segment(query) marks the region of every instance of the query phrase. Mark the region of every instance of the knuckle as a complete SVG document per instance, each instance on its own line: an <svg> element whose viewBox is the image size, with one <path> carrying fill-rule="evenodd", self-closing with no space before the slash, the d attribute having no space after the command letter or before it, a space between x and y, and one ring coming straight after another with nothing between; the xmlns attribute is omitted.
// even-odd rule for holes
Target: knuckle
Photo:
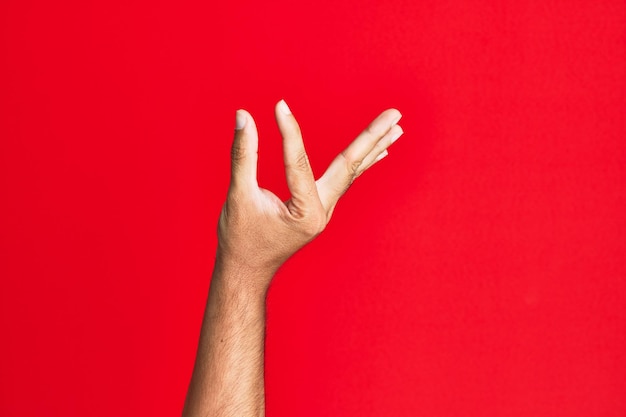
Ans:
<svg viewBox="0 0 626 417"><path fill-rule="evenodd" d="M350 175L353 179L357 176L359 169L363 161L364 160L360 159L353 158L345 152L341 152L343 153L341 154L346 162L346 167Z"/></svg>
<svg viewBox="0 0 626 417"><path fill-rule="evenodd" d="M231 214L233 216L237 216L243 219L249 216L254 210L255 205L254 201L254 197L250 195L250 190L237 184L231 184L226 199L225 205Z"/></svg>
<svg viewBox="0 0 626 417"><path fill-rule="evenodd" d="M362 161L354 161L350 166L350 171L352 175L353 179L357 177L359 173L359 169L362 163Z"/></svg>
<svg viewBox="0 0 626 417"><path fill-rule="evenodd" d="M246 153L244 148L240 146L236 143L235 142L231 148L231 160L234 162L239 162L243 161L246 157Z"/></svg>
<svg viewBox="0 0 626 417"><path fill-rule="evenodd" d="M307 171L309 168L309 160L307 154L304 152L300 152L297 156L294 163L294 167L299 170L303 171Z"/></svg>
<svg viewBox="0 0 626 417"><path fill-rule="evenodd" d="M321 206L319 209L309 212L298 221L298 230L300 231L307 241L309 241L313 239L317 236L325 229L327 222L327 217L326 212Z"/></svg>
<svg viewBox="0 0 626 417"><path fill-rule="evenodd" d="M385 133L381 127L381 126L375 123L371 123L365 130L366 133L371 136L378 137L382 137Z"/></svg>
<svg viewBox="0 0 626 417"><path fill-rule="evenodd" d="M241 207L242 205L240 196L236 193L232 192L234 193L230 193L225 204L224 203L223 214L230 224L231 223L239 224L244 220L244 216L242 216L242 212Z"/></svg>
<svg viewBox="0 0 626 417"><path fill-rule="evenodd" d="M326 215L323 213L315 213L308 219L305 232L309 237L313 238L320 234L325 228L326 224Z"/></svg>

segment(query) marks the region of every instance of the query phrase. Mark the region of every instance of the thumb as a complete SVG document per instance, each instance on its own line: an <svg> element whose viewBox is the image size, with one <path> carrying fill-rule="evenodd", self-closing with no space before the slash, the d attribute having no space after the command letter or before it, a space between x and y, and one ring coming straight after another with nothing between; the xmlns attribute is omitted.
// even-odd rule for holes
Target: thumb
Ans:
<svg viewBox="0 0 626 417"><path fill-rule="evenodd" d="M231 150L231 186L247 188L250 187L258 187L257 178L258 144L258 132L254 121L252 117L247 111L241 109L236 111L236 122L234 138Z"/></svg>

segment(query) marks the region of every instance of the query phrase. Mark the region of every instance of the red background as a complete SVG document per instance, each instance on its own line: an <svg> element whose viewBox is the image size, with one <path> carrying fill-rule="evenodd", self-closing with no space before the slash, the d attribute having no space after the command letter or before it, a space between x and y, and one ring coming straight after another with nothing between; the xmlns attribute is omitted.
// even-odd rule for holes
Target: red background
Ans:
<svg viewBox="0 0 626 417"><path fill-rule="evenodd" d="M243 106L255 116L260 130L260 184L286 196L279 135L273 119L273 104L284 97L300 121L316 174L384 108L400 108L405 135L391 148L389 157L359 179L341 202L327 231L280 270L269 297L266 364L267 416L626 416L626 4L622 1L402 1L231 2L117 1L112 2L5 0L0 5L0 416L167 416L180 413L192 367L216 243L215 226L227 187L234 111Z"/></svg>

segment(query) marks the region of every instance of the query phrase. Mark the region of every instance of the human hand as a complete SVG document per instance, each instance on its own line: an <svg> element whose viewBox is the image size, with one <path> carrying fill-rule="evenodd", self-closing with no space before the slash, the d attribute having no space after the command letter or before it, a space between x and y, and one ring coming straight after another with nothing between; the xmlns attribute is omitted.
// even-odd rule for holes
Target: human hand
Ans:
<svg viewBox="0 0 626 417"><path fill-rule="evenodd" d="M275 115L283 140L283 149L287 183L292 197L285 203L270 191L259 187L257 181L258 137L256 126L251 115L243 109L236 112L236 127L231 157L231 180L228 195L220 216L218 231L218 261L250 276L257 282L248 283L265 292L275 271L292 255L322 232L328 223L339 199L357 177L387 155L387 149L403 132L398 123L401 115L396 109L389 109L380 114L350 145L333 160L323 175L316 182L305 150L299 125L285 102L281 100L276 106Z"/></svg>

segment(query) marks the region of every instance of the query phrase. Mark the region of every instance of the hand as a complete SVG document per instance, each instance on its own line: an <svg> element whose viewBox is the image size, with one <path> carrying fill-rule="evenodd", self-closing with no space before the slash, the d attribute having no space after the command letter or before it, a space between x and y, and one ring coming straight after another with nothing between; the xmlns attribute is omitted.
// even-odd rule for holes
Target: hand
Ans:
<svg viewBox="0 0 626 417"><path fill-rule="evenodd" d="M387 148L404 132L397 123L402 115L397 110L390 109L383 112L342 152L334 159L322 177L315 181L304 146L299 126L284 100L276 104L275 115L283 140L284 160L287 183L292 197L284 203L275 194L257 185L258 136L256 126L251 115L243 110L237 110L235 135L232 150L232 168L229 192L221 213L218 229L218 261L242 271L246 271L259 282L252 283L259 289L266 291L275 272L288 258L323 231L330 219L337 202L357 177L387 155Z"/></svg>

